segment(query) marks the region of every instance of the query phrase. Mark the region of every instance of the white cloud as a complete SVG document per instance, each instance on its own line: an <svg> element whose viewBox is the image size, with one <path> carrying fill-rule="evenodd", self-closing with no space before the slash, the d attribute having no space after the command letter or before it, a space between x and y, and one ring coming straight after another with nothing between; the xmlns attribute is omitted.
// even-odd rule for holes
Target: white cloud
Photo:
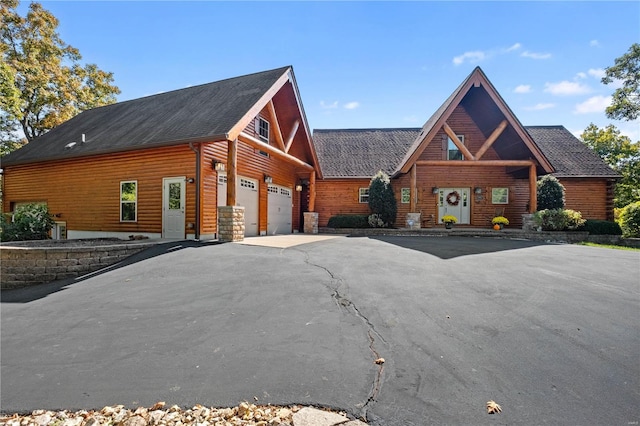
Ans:
<svg viewBox="0 0 640 426"><path fill-rule="evenodd" d="M572 95L585 94L591 92L589 87L578 82L565 81L567 80L556 83L545 83L545 87L544 91L551 94L556 95Z"/></svg>
<svg viewBox="0 0 640 426"><path fill-rule="evenodd" d="M602 96L598 95L590 98L585 101L581 103L577 104L573 112L576 114L603 113L606 108L611 104L611 96Z"/></svg>
<svg viewBox="0 0 640 426"><path fill-rule="evenodd" d="M473 63L478 62L484 60L487 56L485 52L479 51L470 51L463 54L459 56L453 58L453 62L455 66L463 64L466 61Z"/></svg>
<svg viewBox="0 0 640 426"><path fill-rule="evenodd" d="M588 72L589 75L598 79L600 79L604 77L605 73L604 69L600 68L596 68L598 69L589 69Z"/></svg>
<svg viewBox="0 0 640 426"><path fill-rule="evenodd" d="M530 107L526 107L525 109L531 111L536 111L548 109L556 107L555 106L555 104L551 103L539 103L535 105Z"/></svg>
<svg viewBox="0 0 640 426"><path fill-rule="evenodd" d="M320 107L323 109L334 109L338 107L338 101L336 101L332 103L328 104L324 102L326 101L321 100L320 103Z"/></svg>
<svg viewBox="0 0 640 426"><path fill-rule="evenodd" d="M345 109L355 109L359 107L360 106L359 102L354 101L346 104L344 106Z"/></svg>
<svg viewBox="0 0 640 426"><path fill-rule="evenodd" d="M538 60L551 58L552 55L549 53L539 53L527 51L523 51L520 56Z"/></svg>
<svg viewBox="0 0 640 426"><path fill-rule="evenodd" d="M599 47L600 45L599 41L594 39L590 41L590 46L593 47Z"/></svg>
<svg viewBox="0 0 640 426"><path fill-rule="evenodd" d="M521 93L519 94L530 93L531 91L531 86L529 85L519 85L514 89L514 93Z"/></svg>
<svg viewBox="0 0 640 426"><path fill-rule="evenodd" d="M506 49L505 48L505 52L509 52L517 50L521 48L523 46L519 43L516 43L510 47Z"/></svg>
<svg viewBox="0 0 640 426"><path fill-rule="evenodd" d="M582 79L586 79L587 78L587 74L583 72L579 72L578 74L577 72L576 78Z"/></svg>

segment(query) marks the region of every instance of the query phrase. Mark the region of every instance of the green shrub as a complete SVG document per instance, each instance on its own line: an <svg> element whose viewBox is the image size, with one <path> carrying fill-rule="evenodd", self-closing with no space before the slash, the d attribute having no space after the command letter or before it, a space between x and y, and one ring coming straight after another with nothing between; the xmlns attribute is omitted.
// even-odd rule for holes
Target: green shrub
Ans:
<svg viewBox="0 0 640 426"><path fill-rule="evenodd" d="M48 211L47 206L42 204L33 203L17 207L13 215L13 220L11 220L11 215L5 215L4 220L0 221L0 241L33 240L49 239L49 232L55 223Z"/></svg>
<svg viewBox="0 0 640 426"><path fill-rule="evenodd" d="M373 222L376 223L382 222L383 227L391 226L395 223L397 212L397 204L392 187L390 183L390 177L380 170L371 180L369 188L369 194L368 203L371 213L378 216Z"/></svg>
<svg viewBox="0 0 640 426"><path fill-rule="evenodd" d="M640 237L640 201L637 201L628 205L624 207L620 213L620 226L624 237Z"/></svg>
<svg viewBox="0 0 640 426"><path fill-rule="evenodd" d="M544 209L534 213L533 219L535 224L545 231L553 231L574 230L579 228L585 221L581 216L580 212L568 209Z"/></svg>
<svg viewBox="0 0 640 426"><path fill-rule="evenodd" d="M375 214L368 215L368 225L373 228L379 228L386 227L387 225L381 218L379 214Z"/></svg>
<svg viewBox="0 0 640 426"><path fill-rule="evenodd" d="M545 175L537 181L537 206L538 210L555 209L563 209L565 205L565 187L553 176L549 175Z"/></svg>
<svg viewBox="0 0 640 426"><path fill-rule="evenodd" d="M592 235L621 235L622 231L618 223L610 221L602 220L587 219L583 225L578 229L581 231L585 231Z"/></svg>
<svg viewBox="0 0 640 426"><path fill-rule="evenodd" d="M333 228L369 228L368 215L358 214L353 215L340 215L332 216L329 220L327 226Z"/></svg>

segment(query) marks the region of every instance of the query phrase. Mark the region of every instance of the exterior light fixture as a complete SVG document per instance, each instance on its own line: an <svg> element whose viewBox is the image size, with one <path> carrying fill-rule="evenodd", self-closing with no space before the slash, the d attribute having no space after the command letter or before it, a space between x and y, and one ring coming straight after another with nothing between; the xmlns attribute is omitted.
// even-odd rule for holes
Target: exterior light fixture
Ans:
<svg viewBox="0 0 640 426"><path fill-rule="evenodd" d="M264 182L267 183L271 183L273 182L273 178L270 176L266 174L264 174Z"/></svg>
<svg viewBox="0 0 640 426"><path fill-rule="evenodd" d="M303 188L302 184L298 184L295 186L295 190L298 192L300 192L304 189Z"/></svg>
<svg viewBox="0 0 640 426"><path fill-rule="evenodd" d="M212 161L212 165L214 170L220 172L222 172L226 170L226 165L222 162L218 160L214 159Z"/></svg>
<svg viewBox="0 0 640 426"><path fill-rule="evenodd" d="M194 183L195 181L195 179L193 178L188 178L187 181L189 183Z"/></svg>
<svg viewBox="0 0 640 426"><path fill-rule="evenodd" d="M432 187L432 194L438 194L439 192L439 188L437 187Z"/></svg>
<svg viewBox="0 0 640 426"><path fill-rule="evenodd" d="M480 187L475 187L474 189L474 193L477 194L481 194L482 192L482 188Z"/></svg>

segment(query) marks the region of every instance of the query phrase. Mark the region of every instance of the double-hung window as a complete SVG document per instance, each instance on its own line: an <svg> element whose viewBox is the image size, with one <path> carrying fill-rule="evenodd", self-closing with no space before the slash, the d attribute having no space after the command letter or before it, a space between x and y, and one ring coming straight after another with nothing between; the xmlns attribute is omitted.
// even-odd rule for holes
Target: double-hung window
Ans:
<svg viewBox="0 0 640 426"><path fill-rule="evenodd" d="M269 143L269 122L263 118L259 117L258 121L257 132L260 138L261 139L267 143Z"/></svg>
<svg viewBox="0 0 640 426"><path fill-rule="evenodd" d="M137 221L137 181L122 181L120 184L120 222L133 222Z"/></svg>
<svg viewBox="0 0 640 426"><path fill-rule="evenodd" d="M359 203L368 203L369 195L369 188L367 187L365 188L359 188Z"/></svg>

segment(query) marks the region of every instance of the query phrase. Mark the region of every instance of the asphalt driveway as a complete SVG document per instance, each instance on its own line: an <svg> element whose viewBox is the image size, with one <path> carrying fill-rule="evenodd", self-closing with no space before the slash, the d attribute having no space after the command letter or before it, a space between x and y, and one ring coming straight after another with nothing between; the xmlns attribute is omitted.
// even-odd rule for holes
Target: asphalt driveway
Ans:
<svg viewBox="0 0 640 426"><path fill-rule="evenodd" d="M6 412L51 409L99 408L106 405L149 406L158 401L181 405L232 406L243 400L264 404L315 404L343 409L379 425L471 424L639 424L640 410L640 253L609 249L480 238L394 237L362 238L341 237L297 246L269 247L240 244L177 243L158 247L119 267L81 280L52 283L30 289L3 291L1 307L1 410ZM504 408L501 415L487 415L483 405L492 398ZM378 356L386 359L382 367L373 363Z"/></svg>

